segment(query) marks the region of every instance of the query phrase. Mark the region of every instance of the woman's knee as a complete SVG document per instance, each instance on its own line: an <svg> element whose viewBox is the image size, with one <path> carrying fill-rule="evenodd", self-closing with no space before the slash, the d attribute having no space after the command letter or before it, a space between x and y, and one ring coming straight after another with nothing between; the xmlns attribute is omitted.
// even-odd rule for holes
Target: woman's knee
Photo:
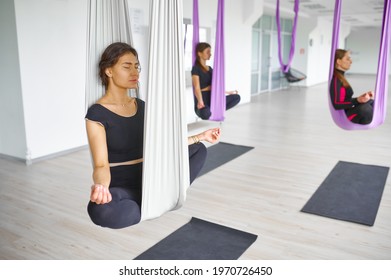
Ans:
<svg viewBox="0 0 391 280"><path fill-rule="evenodd" d="M192 183L198 175L205 163L206 158L207 154L207 150L204 144L200 143L196 144L194 144L189 146L189 159L190 183Z"/></svg>
<svg viewBox="0 0 391 280"><path fill-rule="evenodd" d="M362 117L360 123L361 124L370 124L372 122L373 116L371 115L372 116L367 115L369 116Z"/></svg>
<svg viewBox="0 0 391 280"><path fill-rule="evenodd" d="M106 223L106 219L104 213L102 205L99 205L95 203L90 201L88 204L87 209L88 214L92 222L96 225L102 226L104 227Z"/></svg>
<svg viewBox="0 0 391 280"><path fill-rule="evenodd" d="M359 107L358 115L360 116L360 123L363 124L368 124L372 122L373 116L373 107L368 103L364 104Z"/></svg>
<svg viewBox="0 0 391 280"><path fill-rule="evenodd" d="M228 95L226 98L226 110L227 110L234 107L235 106L239 103L241 99L240 95L236 94L231 94L233 95Z"/></svg>
<svg viewBox="0 0 391 280"><path fill-rule="evenodd" d="M206 146L202 143L196 143L198 144L193 144L189 146L189 157L192 158L197 158L198 160L202 159L206 159L207 151L207 150Z"/></svg>
<svg viewBox="0 0 391 280"><path fill-rule="evenodd" d="M100 226L114 229L118 229L128 227L139 223L141 219L141 215L140 206L134 201L129 200L121 202L122 206L120 207L112 207L108 204L97 204L90 201L87 207L87 211L89 215L92 222L96 225Z"/></svg>

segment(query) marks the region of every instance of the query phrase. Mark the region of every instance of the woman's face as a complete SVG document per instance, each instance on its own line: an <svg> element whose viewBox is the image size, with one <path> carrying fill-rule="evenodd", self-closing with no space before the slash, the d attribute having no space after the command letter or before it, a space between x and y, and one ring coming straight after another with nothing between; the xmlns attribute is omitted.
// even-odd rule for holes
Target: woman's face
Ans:
<svg viewBox="0 0 391 280"><path fill-rule="evenodd" d="M349 70L352 63L351 56L350 57L350 52L346 52L342 59L337 59L337 68L341 70L345 71Z"/></svg>
<svg viewBox="0 0 391 280"><path fill-rule="evenodd" d="M139 62L135 55L131 53L127 53L120 57L118 61L115 65L111 67L106 69L106 74L110 77L109 84L111 83L117 87L129 89L137 88L138 84L139 75L140 67Z"/></svg>
<svg viewBox="0 0 391 280"><path fill-rule="evenodd" d="M205 61L210 59L211 55L211 48L207 48L205 49L201 52L198 52L198 54L200 58L200 59L205 60Z"/></svg>

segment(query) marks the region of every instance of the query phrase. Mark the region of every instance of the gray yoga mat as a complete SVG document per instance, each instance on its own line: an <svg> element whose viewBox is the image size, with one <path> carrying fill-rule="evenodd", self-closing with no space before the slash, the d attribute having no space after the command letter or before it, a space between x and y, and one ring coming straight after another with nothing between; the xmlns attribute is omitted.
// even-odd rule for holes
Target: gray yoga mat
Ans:
<svg viewBox="0 0 391 280"><path fill-rule="evenodd" d="M255 147L239 145L232 144L223 142L220 142L207 148L207 157L205 163L198 176L201 176L218 167L232 160L249 151Z"/></svg>
<svg viewBox="0 0 391 280"><path fill-rule="evenodd" d="M304 206L301 211L304 212L341 220L358 223L370 226L374 224L389 170L389 167L387 167L339 161L317 190L310 199Z"/></svg>
<svg viewBox="0 0 391 280"><path fill-rule="evenodd" d="M134 259L137 260L233 260L238 259L257 238L257 235L241 231L231 228L206 221L194 217L187 223L149 249Z"/></svg>

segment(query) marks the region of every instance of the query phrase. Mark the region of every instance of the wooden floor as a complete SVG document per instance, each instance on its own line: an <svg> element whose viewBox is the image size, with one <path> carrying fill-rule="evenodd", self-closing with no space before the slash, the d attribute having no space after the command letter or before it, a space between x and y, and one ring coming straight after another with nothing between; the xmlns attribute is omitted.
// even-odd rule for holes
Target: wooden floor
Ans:
<svg viewBox="0 0 391 280"><path fill-rule="evenodd" d="M248 104L244 104L227 112L225 121L222 125L222 142L254 146L253 150L196 180L188 192L188 198L183 208L166 214L155 220L147 221L130 228L114 230L97 227L90 221L86 211L91 181L91 164L88 149L27 166L17 161L0 159L0 259L132 259L190 220L195 217L249 232L258 235L258 240L240 257L245 260L262 259L391 259L391 180L389 175L375 223L373 227L321 217L299 211L339 160L387 166L391 166L391 107L385 124L378 128L366 131L345 131L333 124L328 110L326 84L307 88L296 88L258 95ZM349 78L357 93L372 88L373 77L357 76ZM219 124L204 121L188 126L191 131L202 130Z"/></svg>

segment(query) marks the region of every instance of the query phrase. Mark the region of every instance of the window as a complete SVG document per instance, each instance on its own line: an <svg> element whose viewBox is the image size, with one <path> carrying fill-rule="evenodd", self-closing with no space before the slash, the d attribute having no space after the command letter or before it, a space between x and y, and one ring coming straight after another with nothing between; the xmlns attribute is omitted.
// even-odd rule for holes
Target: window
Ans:
<svg viewBox="0 0 391 280"><path fill-rule="evenodd" d="M252 55L251 94L257 94L265 91L269 91L286 86L285 81L280 79L280 65L278 57L277 36L277 30L276 17L271 15L264 15L253 25L252 32ZM288 59L291 45L291 35L293 23L293 19L287 19L281 18L281 37L283 61L286 63Z"/></svg>

